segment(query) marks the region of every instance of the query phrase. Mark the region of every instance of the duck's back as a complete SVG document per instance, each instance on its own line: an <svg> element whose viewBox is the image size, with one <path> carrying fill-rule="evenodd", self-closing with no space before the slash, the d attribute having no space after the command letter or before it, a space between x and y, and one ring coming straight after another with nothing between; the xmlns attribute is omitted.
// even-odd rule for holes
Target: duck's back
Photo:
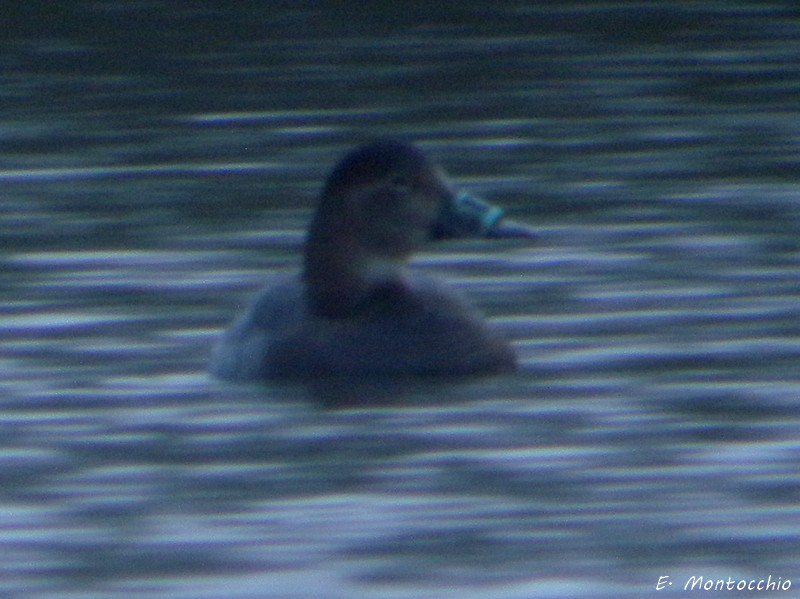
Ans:
<svg viewBox="0 0 800 599"><path fill-rule="evenodd" d="M233 324L215 351L211 369L217 376L237 380L280 378L310 379L320 376L343 376L465 375L490 373L512 370L515 364L514 354L507 342L488 327L479 311L456 292L435 280L419 275L412 276L401 290L387 290L355 315L347 318L323 318L310 313L300 277L295 275L262 292L242 317Z"/></svg>

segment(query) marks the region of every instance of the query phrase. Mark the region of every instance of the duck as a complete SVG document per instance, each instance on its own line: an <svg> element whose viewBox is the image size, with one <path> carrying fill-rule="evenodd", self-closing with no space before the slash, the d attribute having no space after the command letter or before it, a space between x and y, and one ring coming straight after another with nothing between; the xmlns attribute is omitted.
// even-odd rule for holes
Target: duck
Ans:
<svg viewBox="0 0 800 599"><path fill-rule="evenodd" d="M505 219L503 210L454 186L442 168L415 145L392 139L381 139L359 146L344 156L327 178L305 240L302 270L277 277L259 293L224 333L212 353L210 372L221 380L244 381L279 379L316 380L322 377L399 377L488 375L514 371L517 359L509 341L489 325L481 311L461 292L432 277L415 272L406 265L412 254L431 240L473 236L535 238L535 233L525 226Z"/></svg>

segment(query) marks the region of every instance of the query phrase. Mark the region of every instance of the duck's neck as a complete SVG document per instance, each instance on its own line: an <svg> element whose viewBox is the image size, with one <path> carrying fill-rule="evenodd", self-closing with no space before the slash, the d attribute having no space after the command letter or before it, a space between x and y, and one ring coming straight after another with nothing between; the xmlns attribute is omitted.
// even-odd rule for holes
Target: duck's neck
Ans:
<svg viewBox="0 0 800 599"><path fill-rule="evenodd" d="M310 228L305 247L304 264L304 276L307 295L311 311L317 315L330 318L344 318L356 313L364 306L377 290L389 286L402 285L404 280L404 260L393 260L372 255L359 246L353 234L353 229L345 223L337 223L329 219L316 218Z"/></svg>

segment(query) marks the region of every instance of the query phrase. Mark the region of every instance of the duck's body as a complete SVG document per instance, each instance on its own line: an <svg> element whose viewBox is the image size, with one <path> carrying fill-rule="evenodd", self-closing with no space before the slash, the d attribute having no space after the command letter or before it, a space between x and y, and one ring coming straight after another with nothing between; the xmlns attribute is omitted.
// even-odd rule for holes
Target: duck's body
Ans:
<svg viewBox="0 0 800 599"><path fill-rule="evenodd" d="M328 180L306 242L304 271L284 278L263 291L223 336L214 353L211 372L225 379L244 380L279 378L311 379L322 376L469 375L513 370L516 359L510 345L488 326L479 311L456 291L430 278L408 272L404 262L414 250L441 229L442 214L448 214L456 196L441 170L413 146L388 140L354 150L337 167Z"/></svg>
<svg viewBox="0 0 800 599"><path fill-rule="evenodd" d="M515 362L514 354L507 342L487 326L479 312L457 293L434 279L418 275L409 276L403 289L386 289L352 318L329 318L315 314L310 308L301 276L296 274L281 280L263 291L249 308L232 326L217 349L213 372L223 378L241 380L280 378L309 379L318 376L406 376L483 374L513 370Z"/></svg>

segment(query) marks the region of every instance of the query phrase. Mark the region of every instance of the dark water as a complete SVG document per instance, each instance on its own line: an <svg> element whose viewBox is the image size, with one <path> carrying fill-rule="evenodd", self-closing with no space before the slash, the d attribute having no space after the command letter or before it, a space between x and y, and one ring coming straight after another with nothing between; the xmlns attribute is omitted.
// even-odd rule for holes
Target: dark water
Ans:
<svg viewBox="0 0 800 599"><path fill-rule="evenodd" d="M790 591L734 591L735 596L797 596L800 581L800 16L789 2L457 3L356 4L131 2L13 3L5 16L0 59L0 595L11 597L530 598L679 596L688 577L791 580ZM295 265L320 180L344 149L382 133L417 141L441 161L461 185L502 205L542 233L538 243L472 241L432 246L414 262L467 291L514 341L523 365L518 374L490 379L399 384L234 386L213 381L204 374L208 351L220 331L269 275ZM656 592L659 576L671 576L672 586Z"/></svg>

